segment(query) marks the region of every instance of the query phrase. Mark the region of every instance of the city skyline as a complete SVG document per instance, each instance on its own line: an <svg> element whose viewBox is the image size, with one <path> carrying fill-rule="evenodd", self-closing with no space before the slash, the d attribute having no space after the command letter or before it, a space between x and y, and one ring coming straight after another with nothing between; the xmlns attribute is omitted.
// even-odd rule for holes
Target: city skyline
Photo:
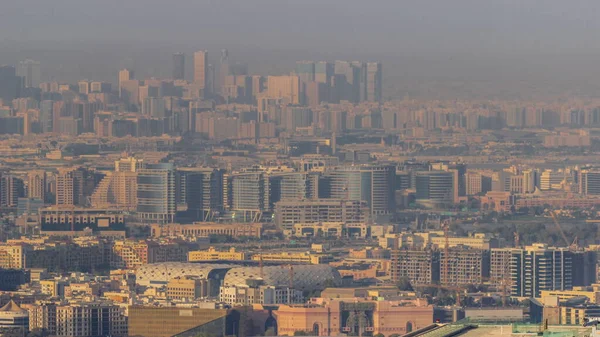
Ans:
<svg viewBox="0 0 600 337"><path fill-rule="evenodd" d="M600 336L600 89L597 4L589 0L567 3L556 0L422 1L297 0L283 1L106 0L101 2L25 0L0 4L0 337L246 337L257 336L426 337L520 335Z"/></svg>

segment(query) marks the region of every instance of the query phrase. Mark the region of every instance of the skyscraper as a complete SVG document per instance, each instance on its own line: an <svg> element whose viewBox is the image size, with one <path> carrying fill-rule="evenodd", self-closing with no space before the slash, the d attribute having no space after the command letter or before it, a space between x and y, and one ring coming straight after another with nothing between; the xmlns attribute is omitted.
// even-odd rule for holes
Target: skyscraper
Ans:
<svg viewBox="0 0 600 337"><path fill-rule="evenodd" d="M367 66L364 62L356 61L351 62L354 71L358 74L354 78L354 85L358 90L358 101L361 102L367 100Z"/></svg>
<svg viewBox="0 0 600 337"><path fill-rule="evenodd" d="M17 97L19 90L21 86L21 80L16 74L16 69L11 66L0 66L0 100L4 101L5 106L7 104Z"/></svg>
<svg viewBox="0 0 600 337"><path fill-rule="evenodd" d="M338 167L326 174L330 180L331 187L330 194L331 198L339 199L356 200L366 201L371 211L371 215L385 215L394 213L395 209L395 183L396 167L393 165L381 164L379 165L343 166Z"/></svg>
<svg viewBox="0 0 600 337"><path fill-rule="evenodd" d="M383 97L382 86L382 81L383 77L382 72L382 64L379 62L368 62L367 65L367 80L366 84L367 90L367 100L374 102L382 102Z"/></svg>
<svg viewBox="0 0 600 337"><path fill-rule="evenodd" d="M198 85L202 89L208 89L208 53L205 49L204 51L198 51L194 53L194 83Z"/></svg>
<svg viewBox="0 0 600 337"><path fill-rule="evenodd" d="M300 81L305 84L309 82L315 81L315 62L309 61L300 61L296 62L296 67L295 71L296 75L300 78Z"/></svg>
<svg viewBox="0 0 600 337"><path fill-rule="evenodd" d="M20 62L17 71L17 76L23 77L23 83L25 88L38 88L41 82L41 76L40 63L29 59Z"/></svg>
<svg viewBox="0 0 600 337"><path fill-rule="evenodd" d="M416 180L415 184L416 188L416 196L417 202L430 207L436 207L440 205L448 205L456 203L458 200L458 173L455 171L420 171L416 173Z"/></svg>
<svg viewBox="0 0 600 337"><path fill-rule="evenodd" d="M524 249L512 249L512 255L510 267L511 285L511 295L519 297L539 297L542 290L563 290L572 289L573 283L573 263L572 258L573 253L567 249L561 248L553 248L549 247L545 244L535 244Z"/></svg>
<svg viewBox="0 0 600 337"><path fill-rule="evenodd" d="M134 76L134 72L128 69L123 69L121 70L120 70L118 75L119 93L119 97L123 98L123 94L122 90L123 82L133 80Z"/></svg>
<svg viewBox="0 0 600 337"><path fill-rule="evenodd" d="M1 176L0 183L0 206L3 207L13 208L17 207L18 202L18 198L23 197L24 195L24 185L22 180L14 176L9 175Z"/></svg>
<svg viewBox="0 0 600 337"><path fill-rule="evenodd" d="M143 159L137 159L133 157L128 157L126 158L122 158L117 161L115 161L115 171L120 172L136 172L140 169L144 167L144 164Z"/></svg>
<svg viewBox="0 0 600 337"><path fill-rule="evenodd" d="M178 80L183 80L185 77L185 54L183 53L177 53L173 54L173 70L172 75L173 79Z"/></svg>
<svg viewBox="0 0 600 337"><path fill-rule="evenodd" d="M594 171L584 170L579 173L579 193L586 195L600 195L600 171Z"/></svg>
<svg viewBox="0 0 600 337"><path fill-rule="evenodd" d="M164 98L148 97L142 101L142 114L153 117L158 118L166 118L166 106Z"/></svg>
<svg viewBox="0 0 600 337"><path fill-rule="evenodd" d="M361 78L363 73L362 68L362 64L357 62L335 61L334 66L334 71L335 79L332 85L336 101L345 100L356 103L364 99L361 94Z"/></svg>
<svg viewBox="0 0 600 337"><path fill-rule="evenodd" d="M107 207L117 207L124 210L131 211L135 211L137 207L137 173L132 171L117 171L115 172L108 172L106 176L102 179L91 196L90 200L93 207L98 207L102 208Z"/></svg>
<svg viewBox="0 0 600 337"><path fill-rule="evenodd" d="M243 173L225 174L225 184L224 189L227 191L224 195L225 204L227 208L235 213L238 218L251 219L262 213L271 209L269 180L265 172L249 172Z"/></svg>
<svg viewBox="0 0 600 337"><path fill-rule="evenodd" d="M175 186L175 169L173 163L160 163L158 164L147 164L146 167L138 170L137 182L138 186L137 197L137 214L139 221L150 223L160 223L162 224L174 222L176 213Z"/></svg>
<svg viewBox="0 0 600 337"><path fill-rule="evenodd" d="M88 175L88 172L82 168L59 168L56 178L56 205L85 205L87 201L86 197L92 193L94 189L93 182Z"/></svg>
<svg viewBox="0 0 600 337"><path fill-rule="evenodd" d="M28 173L28 184L27 186L28 190L27 197L36 199L45 200L46 182L46 171L42 170L35 170L37 171L32 171Z"/></svg>
<svg viewBox="0 0 600 337"><path fill-rule="evenodd" d="M329 86L331 85L331 79L334 73L334 71L333 64L330 63L325 61L315 62L315 74L314 81L318 82L319 83L324 83Z"/></svg>
<svg viewBox="0 0 600 337"><path fill-rule="evenodd" d="M221 49L221 54L218 77L219 77L217 90L222 90L222 88L225 84L225 78L231 74L230 71L229 57L228 50L226 49Z"/></svg>
<svg viewBox="0 0 600 337"><path fill-rule="evenodd" d="M303 104L303 96L302 87L299 76L268 76L268 86L267 90L269 98L280 98L284 100L287 104L291 104L296 105Z"/></svg>
<svg viewBox="0 0 600 337"><path fill-rule="evenodd" d="M223 210L223 178L224 170L220 169L206 168L182 168L177 170L177 182L176 191L178 204L185 204L187 207L187 212L189 217L194 220L205 220L210 219L212 215Z"/></svg>

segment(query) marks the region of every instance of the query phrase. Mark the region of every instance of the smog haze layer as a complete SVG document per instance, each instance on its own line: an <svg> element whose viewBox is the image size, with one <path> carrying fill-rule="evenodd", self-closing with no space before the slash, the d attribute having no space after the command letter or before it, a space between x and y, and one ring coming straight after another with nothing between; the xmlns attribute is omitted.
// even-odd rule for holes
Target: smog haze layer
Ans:
<svg viewBox="0 0 600 337"><path fill-rule="evenodd" d="M217 61L219 49L228 48L232 59L247 62L254 73L275 74L291 68L296 60L370 59L382 61L385 66L385 97L460 98L544 99L566 96L597 96L600 91L599 49L600 23L598 17L600 2L589 0L564 1L558 0L490 0L486 1L466 0L377 1L333 0L242 1L238 0L199 1L195 0L90 0L4 0L0 12L0 64L12 64L27 57L42 61L42 80L76 81L85 78L115 82L118 67L133 67L140 77L164 77L169 76L171 53L181 51L187 53L200 49L209 49L211 63Z"/></svg>

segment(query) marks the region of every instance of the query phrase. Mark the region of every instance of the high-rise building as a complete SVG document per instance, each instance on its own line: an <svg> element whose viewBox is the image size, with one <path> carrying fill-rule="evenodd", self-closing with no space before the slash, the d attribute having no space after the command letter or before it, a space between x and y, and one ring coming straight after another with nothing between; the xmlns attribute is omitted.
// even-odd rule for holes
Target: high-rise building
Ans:
<svg viewBox="0 0 600 337"><path fill-rule="evenodd" d="M93 93L110 93L112 88L111 84L109 83L97 81L94 81L90 83L90 92Z"/></svg>
<svg viewBox="0 0 600 337"><path fill-rule="evenodd" d="M120 97L122 101L126 103L130 106L137 106L140 104L139 100L140 86L140 82L137 80L127 80L120 82Z"/></svg>
<svg viewBox="0 0 600 337"><path fill-rule="evenodd" d="M309 61L299 61L297 62L296 63L295 74L299 77L300 81L304 84L315 81L315 62Z"/></svg>
<svg viewBox="0 0 600 337"><path fill-rule="evenodd" d="M130 171L117 171L115 172L108 172L104 178L98 183L94 192L91 196L90 200L93 207L101 208L112 207L117 207L124 210L133 211L137 210L137 193L138 189L137 180L137 173Z"/></svg>
<svg viewBox="0 0 600 337"><path fill-rule="evenodd" d="M367 77L367 64L363 62L358 61L354 61L350 63L354 68L358 77L354 76L355 85L358 89L359 94L358 99L359 102L366 101L368 96L367 95L368 88Z"/></svg>
<svg viewBox="0 0 600 337"><path fill-rule="evenodd" d="M166 103L164 98L150 97L146 97L142 102L142 114L145 115L157 118L166 118Z"/></svg>
<svg viewBox="0 0 600 337"><path fill-rule="evenodd" d="M351 223L362 223L366 222L368 215L368 207L365 201L351 200L329 199L308 199L304 200L286 200L277 202L275 206L275 223L278 227L288 231L292 231L294 225L300 223L304 224L332 222Z"/></svg>
<svg viewBox="0 0 600 337"><path fill-rule="evenodd" d="M345 100L355 103L361 102L361 80L363 72L362 64L353 63L345 61L335 61L334 66L334 80L331 85L332 86L333 94L332 100L338 101Z"/></svg>
<svg viewBox="0 0 600 337"><path fill-rule="evenodd" d="M206 168L182 168L177 170L176 195L178 205L185 205L187 208L187 212L188 217L194 220L207 220L211 219L213 215L223 210L223 182L224 170L220 169Z"/></svg>
<svg viewBox="0 0 600 337"><path fill-rule="evenodd" d="M227 49L221 49L221 54L219 68L219 73L218 77L219 79L217 84L218 88L222 89L225 84L225 78L230 75L231 75L229 59L229 54Z"/></svg>
<svg viewBox="0 0 600 337"><path fill-rule="evenodd" d="M523 187L524 193L533 193L535 190L537 186L537 182L539 177L539 171L534 169L527 169L522 172L523 176Z"/></svg>
<svg viewBox="0 0 600 337"><path fill-rule="evenodd" d="M128 81L132 81L134 78L134 72L131 70L127 69L123 69L119 71L118 75L119 95L120 98L124 99L125 94L123 91L123 83ZM137 95L135 97L137 100Z"/></svg>
<svg viewBox="0 0 600 337"><path fill-rule="evenodd" d="M503 285L508 286L511 281L511 267L513 252L512 254L513 249L507 248L491 248L490 251L490 280L493 284L498 285Z"/></svg>
<svg viewBox="0 0 600 337"><path fill-rule="evenodd" d="M455 247L448 250L448 257L445 256L445 251L440 251L440 283L446 285L457 285L482 284L484 280L489 279L490 265L490 257L489 250L477 249L472 249L460 247Z"/></svg>
<svg viewBox="0 0 600 337"><path fill-rule="evenodd" d="M359 200L366 201L371 211L371 215L385 215L394 214L396 205L395 200L395 182L396 168L394 165L382 164L375 164L372 165L340 166L326 173L326 177L330 180L330 197L336 199Z"/></svg>
<svg viewBox="0 0 600 337"><path fill-rule="evenodd" d="M44 100L40 102L40 121L41 133L53 132L53 117L54 113L53 111L54 105L54 101L50 100Z"/></svg>
<svg viewBox="0 0 600 337"><path fill-rule="evenodd" d="M91 91L91 82L86 80L82 81L79 81L78 84L78 92L81 94L86 95L90 93Z"/></svg>
<svg viewBox="0 0 600 337"><path fill-rule="evenodd" d="M320 106L321 102L325 102L329 101L329 93L328 86L324 83L314 81L312 82L308 82L305 86L305 92L306 104L311 107L315 107Z"/></svg>
<svg viewBox="0 0 600 337"><path fill-rule="evenodd" d="M263 172L247 172L242 173L225 174L225 184L224 203L229 210L242 214L246 214L250 216L270 210L272 206L270 195L269 180L267 174Z"/></svg>
<svg viewBox="0 0 600 337"><path fill-rule="evenodd" d="M194 53L194 83L199 86L200 89L207 90L209 77L208 70L208 53L205 49L204 51L198 51Z"/></svg>
<svg viewBox="0 0 600 337"><path fill-rule="evenodd" d="M173 163L161 163L157 164L147 164L145 167L138 170L137 183L138 187L137 194L137 216L140 221L150 223L170 223L174 222L176 213L175 186L175 169Z"/></svg>
<svg viewBox="0 0 600 337"><path fill-rule="evenodd" d="M512 254L510 270L511 276L511 295L519 297L539 297L542 290L568 290L573 288L573 264L572 253L568 249L548 247L546 244L535 244L524 249L513 249Z"/></svg>
<svg viewBox="0 0 600 337"><path fill-rule="evenodd" d="M251 77L252 81L252 93L253 101L256 101L256 97L262 92L264 91L265 78L262 76L258 75L254 75Z"/></svg>
<svg viewBox="0 0 600 337"><path fill-rule="evenodd" d="M11 66L0 66L0 98L4 103L4 105L8 104L14 99L18 96L20 89L22 85L22 81L16 74L16 69Z"/></svg>
<svg viewBox="0 0 600 337"><path fill-rule="evenodd" d="M482 183L483 175L480 173L473 172L469 172L465 175L466 191L466 195L470 196L475 195L477 195L483 192Z"/></svg>
<svg viewBox="0 0 600 337"><path fill-rule="evenodd" d="M276 202L282 200L297 200L314 199L318 198L319 184L319 173L315 172L292 172L288 173L271 174L269 178L270 182L271 196L272 202Z"/></svg>
<svg viewBox="0 0 600 337"><path fill-rule="evenodd" d="M87 198L94 190L94 179L89 174L87 170L83 168L74 168L59 168L56 177L56 205L67 205L71 206L76 205L85 205L87 202Z"/></svg>
<svg viewBox="0 0 600 337"><path fill-rule="evenodd" d="M144 163L143 159L137 159L133 157L129 157L125 158L122 158L117 161L116 160L114 164L115 166L115 171L120 172L135 172L144 167Z"/></svg>
<svg viewBox="0 0 600 337"><path fill-rule="evenodd" d="M546 170L540 174L540 190L544 191L549 190L553 190L560 189L563 181L564 181L567 175L563 172L556 171L550 170Z"/></svg>
<svg viewBox="0 0 600 337"><path fill-rule="evenodd" d="M176 53L171 57L173 57L172 61L173 63L172 78L176 80L181 80L185 79L185 54L183 53Z"/></svg>
<svg viewBox="0 0 600 337"><path fill-rule="evenodd" d="M25 88L38 88L41 82L41 74L40 63L29 59L20 62L16 74L23 78L23 84Z"/></svg>
<svg viewBox="0 0 600 337"><path fill-rule="evenodd" d="M127 320L122 308L117 305L102 303L71 303L65 304L47 303L35 304L30 307L29 330L43 330L54 336L66 337L103 336L108 336L123 337L127 336Z"/></svg>
<svg viewBox="0 0 600 337"><path fill-rule="evenodd" d="M420 171L415 173L416 177L415 185L416 189L416 196L417 202L429 207L436 207L442 205L450 205L458 202L458 173L455 171Z"/></svg>
<svg viewBox="0 0 600 337"><path fill-rule="evenodd" d="M0 206L4 208L16 208L18 204L18 200L20 197L24 197L24 185L23 180L17 177L9 175L3 175L0 180Z"/></svg>
<svg viewBox="0 0 600 337"><path fill-rule="evenodd" d="M267 92L268 98L279 98L284 100L284 102L288 104L299 105L303 104L303 98L304 96L300 79L298 76L268 76Z"/></svg>
<svg viewBox="0 0 600 337"><path fill-rule="evenodd" d="M313 123L313 111L309 108L293 106L286 106L285 109L285 125L286 129L290 132L294 132L297 128L310 127Z"/></svg>
<svg viewBox="0 0 600 337"><path fill-rule="evenodd" d="M411 285L432 284L440 281L440 252L432 250L393 250L391 253L391 259L390 272L392 281L397 282L404 278L409 278Z"/></svg>
<svg viewBox="0 0 600 337"><path fill-rule="evenodd" d="M367 95L367 100L374 102L382 102L383 96L383 85L382 64L379 62L369 62L366 67L367 69L367 79L366 83Z"/></svg>
<svg viewBox="0 0 600 337"><path fill-rule="evenodd" d="M36 199L45 200L46 184L46 171L40 170L28 172L28 176L27 191L28 189L27 197Z"/></svg>
<svg viewBox="0 0 600 337"><path fill-rule="evenodd" d="M590 251L572 251L567 248L561 248L549 247L545 244L537 243L522 249L518 248L492 249L491 254L491 278L495 280L506 280L504 284L510 285L511 296L524 297L539 297L543 290L569 290L576 286L588 286L596 282L596 263L597 259L596 252Z"/></svg>
<svg viewBox="0 0 600 337"><path fill-rule="evenodd" d="M121 71L120 69L118 76L118 81L120 85L122 83L120 82L132 80L134 79L134 73L132 70L128 69L122 69Z"/></svg>
<svg viewBox="0 0 600 337"><path fill-rule="evenodd" d="M583 170L579 174L579 193L586 195L600 195L600 171Z"/></svg>
<svg viewBox="0 0 600 337"><path fill-rule="evenodd" d="M324 83L328 88L331 84L331 79L334 73L334 69L333 64L325 61L315 62L315 72L314 81L320 83Z"/></svg>

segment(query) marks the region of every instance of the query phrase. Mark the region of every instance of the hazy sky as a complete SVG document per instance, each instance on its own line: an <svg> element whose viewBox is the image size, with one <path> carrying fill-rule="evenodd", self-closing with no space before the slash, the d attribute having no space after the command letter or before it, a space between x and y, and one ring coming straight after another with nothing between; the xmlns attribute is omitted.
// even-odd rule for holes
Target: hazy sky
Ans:
<svg viewBox="0 0 600 337"><path fill-rule="evenodd" d="M600 91L600 69L597 65L600 54L600 1L594 0L251 0L0 0L0 63L10 63L25 57L46 58L39 60L44 64L66 70L71 64L59 63L65 57L57 51L74 50L69 57L81 57L79 76L98 74L84 58L86 54L103 56L93 62L105 67L104 72L135 63L141 73L153 75L169 74L169 54L176 51L188 52L208 48L215 59L220 48L229 48L233 57L243 58L251 64L251 70L284 69L298 59L319 58L375 59L384 61L385 76L409 78L421 84L428 78L462 82L507 80L528 81L535 79L534 84L550 85L565 80L581 85L596 85Z"/></svg>
<svg viewBox="0 0 600 337"><path fill-rule="evenodd" d="M547 52L560 53L574 49L597 51L600 34L600 1L594 0L377 0L117 0L2 0L0 14L0 38L14 40L107 40L184 41L192 44L213 43L262 45L266 47L322 48L340 50L375 48L387 52L396 52L408 49L434 51L479 50L504 52Z"/></svg>

